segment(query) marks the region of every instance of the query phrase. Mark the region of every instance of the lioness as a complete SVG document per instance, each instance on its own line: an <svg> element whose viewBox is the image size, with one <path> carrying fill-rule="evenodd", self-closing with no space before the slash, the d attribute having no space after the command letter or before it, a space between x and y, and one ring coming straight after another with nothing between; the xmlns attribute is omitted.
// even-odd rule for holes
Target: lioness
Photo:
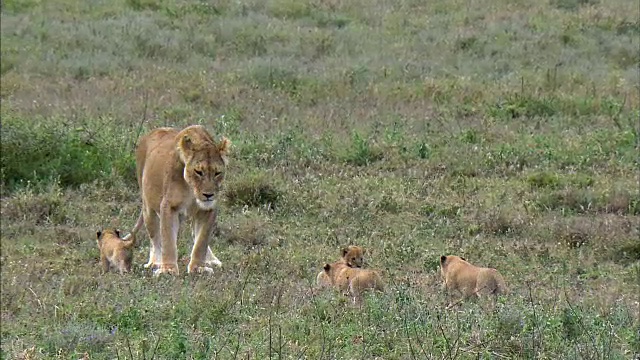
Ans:
<svg viewBox="0 0 640 360"><path fill-rule="evenodd" d="M465 297L475 296L479 298L481 294L505 294L507 290L505 282L500 273L495 269L478 267L471 264L461 257L452 255L446 256L442 255L440 259L440 266L442 279L444 280L443 289L450 291L459 291Z"/></svg>
<svg viewBox="0 0 640 360"><path fill-rule="evenodd" d="M344 292L348 292L352 297L354 304L362 301L362 296L365 291L369 289L374 289L380 291L384 291L384 285L378 272L371 269L353 268L349 266L341 260L331 264L325 264L323 268L332 285Z"/></svg>
<svg viewBox="0 0 640 360"><path fill-rule="evenodd" d="M221 262L214 256L209 246L209 239L216 226L217 214L216 198L221 189L225 174L231 142L224 136L220 142L216 142L203 126L193 125L180 130L172 128L158 128L142 137L136 151L136 160L137 176L142 198L142 210L136 225L130 235L134 236L144 223L151 240L149 260L144 266L155 268L154 275L165 273L178 275L177 238L181 214L192 217L194 243L187 272L213 272L211 266L221 266Z"/></svg>
<svg viewBox="0 0 640 360"><path fill-rule="evenodd" d="M132 249L135 244L135 237L130 237L130 239L126 241L121 239L119 230L115 229L109 229L102 231L97 231L96 236L97 234L96 240L98 248L100 251L100 259L103 270L104 273L108 272L112 266L118 269L121 274L131 271L132 261L133 256Z"/></svg>
<svg viewBox="0 0 640 360"><path fill-rule="evenodd" d="M350 245L341 249L341 262L348 265L350 267L355 267L359 268L364 266L364 257L365 251L362 247ZM327 287L332 285L331 281L327 273L324 270L319 272L316 279L317 283L320 287Z"/></svg>

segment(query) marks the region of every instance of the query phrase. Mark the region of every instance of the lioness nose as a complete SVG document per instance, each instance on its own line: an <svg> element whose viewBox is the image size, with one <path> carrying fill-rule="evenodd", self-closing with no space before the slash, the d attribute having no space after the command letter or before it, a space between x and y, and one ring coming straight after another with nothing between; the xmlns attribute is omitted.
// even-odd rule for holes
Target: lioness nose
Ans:
<svg viewBox="0 0 640 360"><path fill-rule="evenodd" d="M212 198L215 195L211 193L203 193L202 195L208 200Z"/></svg>

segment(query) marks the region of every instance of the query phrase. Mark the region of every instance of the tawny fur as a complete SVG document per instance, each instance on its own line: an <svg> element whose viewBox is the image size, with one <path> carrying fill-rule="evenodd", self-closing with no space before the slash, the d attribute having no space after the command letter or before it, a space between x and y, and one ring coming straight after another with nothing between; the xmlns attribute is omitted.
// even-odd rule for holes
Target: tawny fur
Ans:
<svg viewBox="0 0 640 360"><path fill-rule="evenodd" d="M214 256L209 246L209 240L216 226L217 216L216 201L224 180L230 143L225 137L217 143L202 125L194 125L181 130L170 128L158 128L143 136L136 150L137 177L142 199L142 210L136 225L129 236L134 236L144 223L151 241L149 260L144 266L154 268L156 275L163 273L178 274L177 237L181 215L190 216L193 220L193 229L194 243L187 269L188 273L199 272L213 273L211 266L221 266L221 262Z"/></svg>
<svg viewBox="0 0 640 360"><path fill-rule="evenodd" d="M370 290L377 290L383 292L385 287L383 282L378 272L370 269L355 268L349 267L342 259L332 264L325 264L324 271L332 286L336 287L341 291L350 294L354 303L360 302L365 291Z"/></svg>
<svg viewBox="0 0 640 360"><path fill-rule="evenodd" d="M109 271L111 267L117 269L121 274L131 271L133 254L132 249L135 245L135 236L126 241L121 239L119 231L115 229L109 229L102 231L97 231L96 236L97 234L96 240L98 248L100 251L100 260L104 274Z"/></svg>
<svg viewBox="0 0 640 360"><path fill-rule="evenodd" d="M341 249L341 261L346 264L350 267L355 267L359 268L363 267L365 259L364 260L365 249L359 246L350 245ZM332 284L329 278L327 273L323 270L318 273L316 280L317 285L322 288L323 287L330 287Z"/></svg>
<svg viewBox="0 0 640 360"><path fill-rule="evenodd" d="M449 292L459 291L464 297L477 296L491 294L493 295L504 294L508 291L503 277L496 269L479 267L472 265L463 258L455 255L441 256L440 263L441 275L444 282L443 287Z"/></svg>

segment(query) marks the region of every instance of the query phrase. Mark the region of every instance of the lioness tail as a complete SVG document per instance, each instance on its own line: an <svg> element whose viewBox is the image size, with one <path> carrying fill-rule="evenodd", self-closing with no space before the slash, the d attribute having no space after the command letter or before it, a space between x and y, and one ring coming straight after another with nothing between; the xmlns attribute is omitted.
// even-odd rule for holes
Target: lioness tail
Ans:
<svg viewBox="0 0 640 360"><path fill-rule="evenodd" d="M135 245L136 237L137 232L138 232L144 223L144 219L143 216L142 211L141 211L136 224L129 234L123 237L124 242L125 241L129 241L129 243L125 246L130 247Z"/></svg>

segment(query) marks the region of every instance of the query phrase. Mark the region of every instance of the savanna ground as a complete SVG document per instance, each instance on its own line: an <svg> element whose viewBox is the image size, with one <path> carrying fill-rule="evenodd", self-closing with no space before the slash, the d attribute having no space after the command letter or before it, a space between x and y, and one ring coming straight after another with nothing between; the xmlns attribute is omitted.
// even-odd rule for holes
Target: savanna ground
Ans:
<svg viewBox="0 0 640 360"><path fill-rule="evenodd" d="M433 0L249 0L245 1L127 0L3 0L1 17L2 253L1 359L184 359L415 359L537 358L544 359L631 359L640 357L640 271L638 155L640 10L637 1L619 0ZM100 274L94 231L115 225L126 232L134 225L140 206L132 153L139 134L157 126L197 124L234 142L218 233L211 245L224 267L211 276L187 276L190 230L180 233L181 276L153 278L141 265L147 260L148 240L143 231L132 275ZM389 291L368 297L360 309L334 291L315 291L314 279L323 264L338 257L341 245L358 244L368 248L367 266L383 270ZM437 270L439 255L458 254L479 265L498 267L512 290L494 306L482 301L468 301L448 311Z"/></svg>

